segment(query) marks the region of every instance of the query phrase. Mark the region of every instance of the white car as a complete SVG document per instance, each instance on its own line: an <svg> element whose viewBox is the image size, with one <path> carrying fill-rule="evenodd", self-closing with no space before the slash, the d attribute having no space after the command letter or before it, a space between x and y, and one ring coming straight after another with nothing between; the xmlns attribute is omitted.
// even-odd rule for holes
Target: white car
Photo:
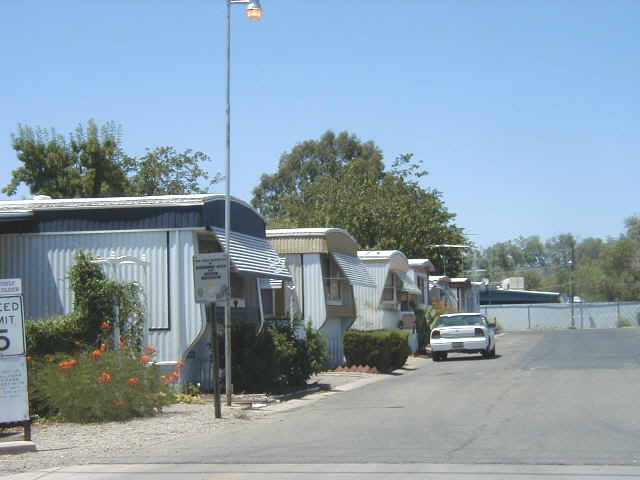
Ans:
<svg viewBox="0 0 640 480"><path fill-rule="evenodd" d="M438 361L446 359L448 353L480 353L485 357L495 357L495 324L489 323L484 315L477 313L457 313L455 314L445 314L440 316L431 331L430 340L432 356L433 361Z"/></svg>

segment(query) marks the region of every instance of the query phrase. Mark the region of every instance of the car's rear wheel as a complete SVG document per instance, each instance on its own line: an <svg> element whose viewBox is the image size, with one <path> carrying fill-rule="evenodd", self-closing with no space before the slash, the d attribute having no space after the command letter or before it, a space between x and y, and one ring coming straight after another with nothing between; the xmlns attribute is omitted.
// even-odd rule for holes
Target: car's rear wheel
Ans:
<svg viewBox="0 0 640 480"><path fill-rule="evenodd" d="M441 354L438 352L432 352L432 360L435 362L437 362L441 360Z"/></svg>

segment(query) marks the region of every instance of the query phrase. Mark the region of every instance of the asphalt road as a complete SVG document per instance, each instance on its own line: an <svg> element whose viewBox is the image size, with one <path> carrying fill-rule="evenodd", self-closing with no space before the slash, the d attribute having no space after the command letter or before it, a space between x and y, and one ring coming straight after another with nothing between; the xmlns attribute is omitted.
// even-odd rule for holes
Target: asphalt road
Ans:
<svg viewBox="0 0 640 480"><path fill-rule="evenodd" d="M418 370L330 397L297 410L274 416L267 422L245 425L224 435L195 437L185 444L160 446L113 461L163 463L169 459L189 463L285 463L290 464L365 463L523 464L582 465L640 465L640 328L580 331L511 332L497 339L497 359L483 359L479 356L452 355L447 362L430 363Z"/></svg>
<svg viewBox="0 0 640 480"><path fill-rule="evenodd" d="M261 421L250 421L221 434L196 436L179 444L168 442L112 460L113 465L67 468L38 479L194 478L220 479L357 478L488 479L640 479L640 328L580 331L509 332L497 340L497 359L483 359L479 356L452 355L449 361L425 364L422 368L318 400L298 409L272 415Z"/></svg>

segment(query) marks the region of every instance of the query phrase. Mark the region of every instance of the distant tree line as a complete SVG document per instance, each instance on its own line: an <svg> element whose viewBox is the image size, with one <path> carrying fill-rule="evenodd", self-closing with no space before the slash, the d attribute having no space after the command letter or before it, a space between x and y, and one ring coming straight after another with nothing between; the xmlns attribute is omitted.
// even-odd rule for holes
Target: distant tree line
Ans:
<svg viewBox="0 0 640 480"><path fill-rule="evenodd" d="M634 215L625 220L626 232L616 238L610 237L605 240L592 237L577 241L572 234L562 234L543 242L539 236L521 237L510 241L497 243L465 258L465 265L468 270L477 272L476 278L487 278L493 282L498 282L508 277L519 276L525 277L525 289L570 293L572 281L575 295L582 297L587 301L629 301L640 300L640 216Z"/></svg>

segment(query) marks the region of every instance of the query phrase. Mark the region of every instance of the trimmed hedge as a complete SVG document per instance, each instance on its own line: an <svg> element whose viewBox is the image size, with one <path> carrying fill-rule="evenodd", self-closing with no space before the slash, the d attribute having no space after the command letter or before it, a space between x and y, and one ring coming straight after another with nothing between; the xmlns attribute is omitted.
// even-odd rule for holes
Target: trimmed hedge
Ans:
<svg viewBox="0 0 640 480"><path fill-rule="evenodd" d="M362 365L375 366L379 372L388 372L400 368L404 365L409 355L408 336L408 332L395 330L373 331L364 332L362 331L350 330L345 333L344 342L344 350L347 366Z"/></svg>

